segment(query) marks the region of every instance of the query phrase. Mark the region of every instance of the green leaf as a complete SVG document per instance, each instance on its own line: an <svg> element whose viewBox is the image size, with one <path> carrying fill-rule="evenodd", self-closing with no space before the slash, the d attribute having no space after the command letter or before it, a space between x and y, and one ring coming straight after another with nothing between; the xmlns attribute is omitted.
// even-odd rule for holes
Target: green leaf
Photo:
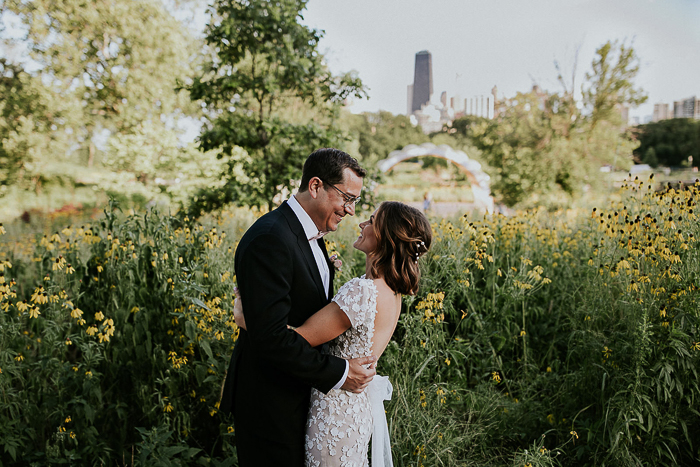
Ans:
<svg viewBox="0 0 700 467"><path fill-rule="evenodd" d="M213 356L211 348L209 342L206 340L201 340L200 342L200 346L204 351L210 360L213 360Z"/></svg>

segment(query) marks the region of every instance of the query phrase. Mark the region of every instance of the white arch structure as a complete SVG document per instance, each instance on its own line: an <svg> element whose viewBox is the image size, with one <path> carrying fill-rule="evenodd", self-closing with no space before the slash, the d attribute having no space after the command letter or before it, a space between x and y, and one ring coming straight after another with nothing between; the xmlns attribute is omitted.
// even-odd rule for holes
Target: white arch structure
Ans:
<svg viewBox="0 0 700 467"><path fill-rule="evenodd" d="M413 158L425 156L432 156L444 159L453 163L466 174L468 180L470 181L475 203L477 207L491 213L494 211L494 201L490 192L490 177L481 169L481 165L477 162L469 158L466 153L460 150L455 150L448 145L444 145L437 146L431 143L424 143L420 145L411 144L406 146L400 150L392 151L387 159L379 161L377 165L382 172L387 172L397 164L402 161Z"/></svg>

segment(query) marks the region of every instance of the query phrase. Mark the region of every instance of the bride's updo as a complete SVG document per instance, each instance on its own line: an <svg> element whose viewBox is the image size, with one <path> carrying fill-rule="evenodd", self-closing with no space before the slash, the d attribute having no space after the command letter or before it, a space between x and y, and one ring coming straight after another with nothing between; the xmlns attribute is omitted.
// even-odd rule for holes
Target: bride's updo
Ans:
<svg viewBox="0 0 700 467"><path fill-rule="evenodd" d="M420 271L418 263L418 258L427 252L430 247L432 239L432 233L430 224L425 215L417 209L400 202L386 201L381 204L374 215L373 224L377 245L375 249L371 254L373 261L370 272L375 277L383 277L388 286L396 293L414 295L417 291L420 278Z"/></svg>

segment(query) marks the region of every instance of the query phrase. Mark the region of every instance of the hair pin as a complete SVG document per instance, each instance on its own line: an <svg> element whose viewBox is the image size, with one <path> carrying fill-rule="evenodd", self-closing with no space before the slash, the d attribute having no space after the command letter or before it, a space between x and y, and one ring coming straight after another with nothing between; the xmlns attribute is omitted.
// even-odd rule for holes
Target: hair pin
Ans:
<svg viewBox="0 0 700 467"><path fill-rule="evenodd" d="M418 241L416 242L418 245L417 250L415 254L415 261L416 265L418 263L418 259L420 255L420 249L421 245L424 249L425 248L425 244L424 241L420 241L419 243Z"/></svg>

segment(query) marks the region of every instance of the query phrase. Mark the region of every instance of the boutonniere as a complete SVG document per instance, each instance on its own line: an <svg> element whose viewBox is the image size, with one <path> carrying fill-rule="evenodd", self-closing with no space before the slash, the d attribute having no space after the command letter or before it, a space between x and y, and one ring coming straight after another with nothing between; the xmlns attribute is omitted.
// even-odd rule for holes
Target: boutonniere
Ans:
<svg viewBox="0 0 700 467"><path fill-rule="evenodd" d="M337 271L342 271L342 261L339 257L338 253L334 253L329 256L329 259L332 264Z"/></svg>

